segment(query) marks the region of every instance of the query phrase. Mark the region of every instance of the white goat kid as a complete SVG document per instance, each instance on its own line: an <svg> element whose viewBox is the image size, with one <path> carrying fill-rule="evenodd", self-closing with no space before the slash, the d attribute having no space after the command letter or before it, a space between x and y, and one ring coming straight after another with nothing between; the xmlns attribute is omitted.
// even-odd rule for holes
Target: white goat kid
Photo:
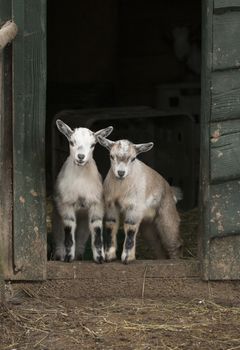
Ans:
<svg viewBox="0 0 240 350"><path fill-rule="evenodd" d="M63 165L57 178L54 197L56 208L55 219L58 221L53 230L55 244L54 259L59 260L64 260L69 262L75 259L76 251L76 240L79 251L77 257L80 258L79 254L82 255L90 232L92 245L93 257L96 262L101 263L104 261L104 253L102 233L102 224L104 213L103 194L102 179L99 173L95 162L92 156L95 145L97 141L97 136L108 136L114 128L110 127L94 132L86 128L77 128L73 130L63 122L59 118L56 122L59 131L65 135L69 142L70 154ZM60 217L60 224L58 218L58 217ZM85 223L88 219L88 224Z"/></svg>
<svg viewBox="0 0 240 350"><path fill-rule="evenodd" d="M174 191L163 177L154 170L136 158L139 153L148 151L153 147L153 143L138 144L134 144L127 140L121 140L114 142L100 136L98 138L99 143L110 151L111 167L104 182L105 217L106 223L105 261L110 261L116 259L116 252L117 244L116 237L119 225L119 216L123 215L125 238L121 259L123 263L127 263L135 259L136 236L138 232L141 222L147 221L154 223L163 245L167 253L169 258L179 258L182 243L179 234L179 225L180 221L176 206L176 197Z"/></svg>

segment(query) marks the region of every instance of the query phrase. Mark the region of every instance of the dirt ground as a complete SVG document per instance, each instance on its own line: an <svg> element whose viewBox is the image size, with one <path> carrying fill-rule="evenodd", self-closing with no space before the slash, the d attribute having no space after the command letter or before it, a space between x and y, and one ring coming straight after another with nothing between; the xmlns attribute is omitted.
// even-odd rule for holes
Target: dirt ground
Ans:
<svg viewBox="0 0 240 350"><path fill-rule="evenodd" d="M133 278L121 280L115 279L95 279L88 278L80 280L64 280L48 281L41 283L10 284L6 285L7 301L0 309L0 350L27 349L50 349L54 350L97 349L106 350L125 349L147 350L156 349L172 350L189 349L215 349L219 350L224 349L232 350L240 349L240 282L203 282L196 278L150 278L144 282Z"/></svg>

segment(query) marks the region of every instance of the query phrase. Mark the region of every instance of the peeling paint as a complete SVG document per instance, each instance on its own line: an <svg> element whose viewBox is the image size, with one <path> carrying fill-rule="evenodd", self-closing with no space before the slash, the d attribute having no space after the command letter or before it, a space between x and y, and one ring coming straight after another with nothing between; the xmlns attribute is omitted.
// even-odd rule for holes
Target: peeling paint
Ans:
<svg viewBox="0 0 240 350"><path fill-rule="evenodd" d="M220 130L218 129L214 131L211 136L211 142L214 143L218 141L220 136L222 136L220 134Z"/></svg>
<svg viewBox="0 0 240 350"><path fill-rule="evenodd" d="M37 197L38 195L38 194L33 188L30 192L30 193L33 197Z"/></svg>
<svg viewBox="0 0 240 350"><path fill-rule="evenodd" d="M19 199L20 203L25 204L25 198L22 196L20 196Z"/></svg>

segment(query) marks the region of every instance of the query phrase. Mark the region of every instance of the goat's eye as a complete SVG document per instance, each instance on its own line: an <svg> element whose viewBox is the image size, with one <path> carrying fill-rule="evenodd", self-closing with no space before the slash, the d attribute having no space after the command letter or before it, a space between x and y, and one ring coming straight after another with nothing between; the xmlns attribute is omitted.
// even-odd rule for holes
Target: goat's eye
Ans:
<svg viewBox="0 0 240 350"><path fill-rule="evenodd" d="M136 157L135 157L131 159L131 162L135 161Z"/></svg>
<svg viewBox="0 0 240 350"><path fill-rule="evenodd" d="M114 159L114 158L111 154L110 157L113 161Z"/></svg>
<svg viewBox="0 0 240 350"><path fill-rule="evenodd" d="M91 143L91 148L94 148L95 144L94 142L92 145Z"/></svg>
<svg viewBox="0 0 240 350"><path fill-rule="evenodd" d="M69 143L71 146L75 146L74 145L73 141L69 141Z"/></svg>

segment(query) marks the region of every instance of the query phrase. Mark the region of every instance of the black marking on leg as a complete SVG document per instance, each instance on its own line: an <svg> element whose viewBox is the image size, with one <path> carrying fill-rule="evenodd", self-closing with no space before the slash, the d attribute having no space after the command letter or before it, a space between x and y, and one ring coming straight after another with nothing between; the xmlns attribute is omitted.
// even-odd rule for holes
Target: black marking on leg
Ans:
<svg viewBox="0 0 240 350"><path fill-rule="evenodd" d="M95 223L93 222L98 221L102 220L102 218L98 216L93 216L91 219L91 223Z"/></svg>
<svg viewBox="0 0 240 350"><path fill-rule="evenodd" d="M94 245L97 251L98 256L97 254L96 261L97 263L102 264L104 260L102 254L102 248L103 244L102 239L102 231L100 227L96 227L94 228L95 234Z"/></svg>
<svg viewBox="0 0 240 350"><path fill-rule="evenodd" d="M70 262L72 258L71 253L70 255L71 248L73 244L73 240L71 232L71 227L67 226L64 228L65 234L65 241L66 253L64 261L66 262Z"/></svg>
<svg viewBox="0 0 240 350"><path fill-rule="evenodd" d="M96 248L97 249L101 249L102 247L102 238L101 236L102 232L100 227L95 227L94 229L95 233L95 237L94 244Z"/></svg>
<svg viewBox="0 0 240 350"><path fill-rule="evenodd" d="M68 253L65 255L64 262L70 262L71 260L71 255Z"/></svg>
<svg viewBox="0 0 240 350"><path fill-rule="evenodd" d="M67 226L64 228L65 234L65 247L68 249L72 247L73 243L73 241L71 231L71 227Z"/></svg>
<svg viewBox="0 0 240 350"><path fill-rule="evenodd" d="M112 245L112 229L110 228L106 228L106 247L105 247L108 251L109 249Z"/></svg>
<svg viewBox="0 0 240 350"><path fill-rule="evenodd" d="M135 231L131 230L130 229L127 233L127 236L125 244L125 248L126 250L130 250L132 249L134 245L134 241Z"/></svg>
<svg viewBox="0 0 240 350"><path fill-rule="evenodd" d="M104 262L103 255L102 257L101 253L100 251L98 258L97 256L97 261L96 262L100 264L102 264Z"/></svg>

